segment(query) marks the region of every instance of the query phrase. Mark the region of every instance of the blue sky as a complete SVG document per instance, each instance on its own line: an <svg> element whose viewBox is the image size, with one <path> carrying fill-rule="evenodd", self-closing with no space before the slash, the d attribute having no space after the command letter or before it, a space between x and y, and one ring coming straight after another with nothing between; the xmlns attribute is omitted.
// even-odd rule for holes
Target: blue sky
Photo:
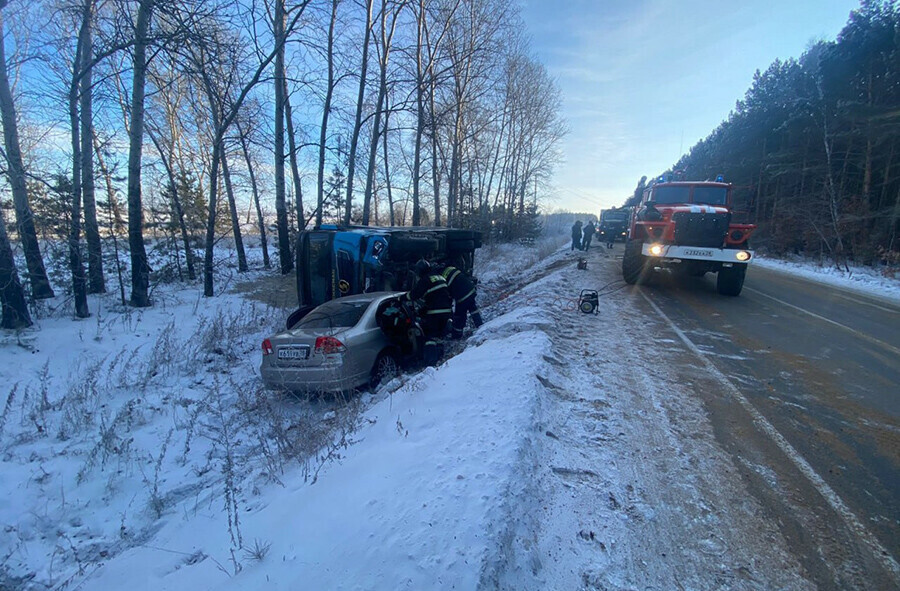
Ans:
<svg viewBox="0 0 900 591"><path fill-rule="evenodd" d="M523 0L523 15L537 55L562 88L563 112L571 130L561 145L564 161L555 172L555 197L548 207L595 213L602 208L621 204L643 175L653 176L667 169L698 140L708 135L728 114L750 86L755 70L764 70L777 58L799 57L810 42L821 39L833 40L847 21L849 13L859 5L858 0Z"/></svg>

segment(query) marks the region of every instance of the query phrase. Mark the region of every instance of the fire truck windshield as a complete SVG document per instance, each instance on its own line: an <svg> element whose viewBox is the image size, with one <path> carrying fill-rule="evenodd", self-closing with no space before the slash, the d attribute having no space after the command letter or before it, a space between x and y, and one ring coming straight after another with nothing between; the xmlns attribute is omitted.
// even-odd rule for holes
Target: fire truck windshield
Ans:
<svg viewBox="0 0 900 591"><path fill-rule="evenodd" d="M716 205L727 205L727 189L723 187L695 185L696 186L682 185L678 186L659 186L654 188L652 196L652 202L659 204L698 203Z"/></svg>
<svg viewBox="0 0 900 591"><path fill-rule="evenodd" d="M689 203L691 186L659 186L654 188L652 198L653 202L659 204Z"/></svg>
<svg viewBox="0 0 900 591"><path fill-rule="evenodd" d="M724 187L696 186L695 185L693 195L692 203L699 203L717 205L726 205L727 191Z"/></svg>

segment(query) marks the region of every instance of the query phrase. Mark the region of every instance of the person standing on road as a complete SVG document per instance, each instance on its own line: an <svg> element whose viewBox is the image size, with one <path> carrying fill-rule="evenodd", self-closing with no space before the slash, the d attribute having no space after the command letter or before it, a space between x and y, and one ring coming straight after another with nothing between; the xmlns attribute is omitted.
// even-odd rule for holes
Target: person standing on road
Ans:
<svg viewBox="0 0 900 591"><path fill-rule="evenodd" d="M585 226L583 231L583 235L582 250L586 251L589 249L593 236L595 232L595 227L593 221L589 221Z"/></svg>
<svg viewBox="0 0 900 591"><path fill-rule="evenodd" d="M574 251L577 247L581 251L582 231L582 221L576 221L573 225L571 231L572 243L570 251Z"/></svg>
<svg viewBox="0 0 900 591"><path fill-rule="evenodd" d="M401 301L416 302L422 327L425 334L424 359L427 365L435 364L440 356L440 339L443 337L452 312L451 306L452 302L447 283L441 275L433 271L429 262L423 259L417 262L414 268L417 275L417 281L411 290L401 296Z"/></svg>
<svg viewBox="0 0 900 591"><path fill-rule="evenodd" d="M473 324L477 328L484 324L476 302L476 285L472 278L458 268L448 264L439 272L447 284L451 297L454 302L454 310L452 316L452 327L451 338L456 339L461 338L469 315L471 315Z"/></svg>

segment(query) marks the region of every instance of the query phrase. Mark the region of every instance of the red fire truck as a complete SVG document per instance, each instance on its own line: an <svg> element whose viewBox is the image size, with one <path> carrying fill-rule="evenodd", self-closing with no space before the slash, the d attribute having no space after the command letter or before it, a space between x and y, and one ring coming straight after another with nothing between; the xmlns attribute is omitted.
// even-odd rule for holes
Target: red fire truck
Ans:
<svg viewBox="0 0 900 591"><path fill-rule="evenodd" d="M682 273L701 276L708 272L717 273L717 290L722 295L737 296L741 293L747 268L754 255L748 244L748 239L755 229L755 224L732 223L732 184L717 182L676 181L655 183L644 189L640 203L633 208L622 266L624 280L630 284L640 283L656 270L666 268Z"/></svg>

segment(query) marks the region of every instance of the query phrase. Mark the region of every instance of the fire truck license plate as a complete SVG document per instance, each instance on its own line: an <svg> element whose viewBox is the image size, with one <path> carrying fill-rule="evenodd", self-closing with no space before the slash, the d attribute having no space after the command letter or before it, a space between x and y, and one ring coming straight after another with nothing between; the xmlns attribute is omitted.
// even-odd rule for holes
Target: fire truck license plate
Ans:
<svg viewBox="0 0 900 591"><path fill-rule="evenodd" d="M711 250L686 249L684 254L687 256L692 256L713 257L715 252Z"/></svg>

